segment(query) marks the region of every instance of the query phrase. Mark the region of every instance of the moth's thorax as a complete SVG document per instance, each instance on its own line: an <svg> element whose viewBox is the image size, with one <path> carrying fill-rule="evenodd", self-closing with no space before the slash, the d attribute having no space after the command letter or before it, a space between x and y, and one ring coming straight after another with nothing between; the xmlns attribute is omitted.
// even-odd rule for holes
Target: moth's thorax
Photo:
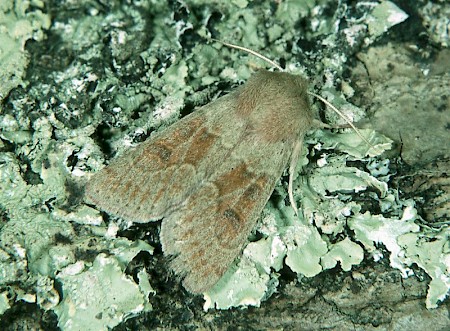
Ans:
<svg viewBox="0 0 450 331"><path fill-rule="evenodd" d="M303 135L306 130L311 126L312 118L307 95L307 84L306 80L299 76L286 73L263 71L259 71L240 89L237 101L238 103L237 108L239 113L243 118L247 118L253 127L258 128L257 133L261 134L262 139L265 139L271 142L282 140L296 140L299 135Z"/></svg>

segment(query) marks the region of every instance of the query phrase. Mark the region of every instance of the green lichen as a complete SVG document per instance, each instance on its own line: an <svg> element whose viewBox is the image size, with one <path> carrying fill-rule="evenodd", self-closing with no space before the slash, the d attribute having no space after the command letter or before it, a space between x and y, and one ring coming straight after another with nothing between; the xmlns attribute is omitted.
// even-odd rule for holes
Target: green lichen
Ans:
<svg viewBox="0 0 450 331"><path fill-rule="evenodd" d="M360 241L369 252L373 253L377 250L375 244L382 243L390 253L390 261L392 267L400 269L406 277L409 271L409 270L405 268L401 260L402 250L398 242L398 237L407 233L414 233L419 231L420 227L413 222L417 219L412 206L407 206L404 211L404 216L398 219L390 218L386 218L381 215L372 215L368 212L356 216L351 218L348 223L349 227L355 232L355 236L358 241Z"/></svg>
<svg viewBox="0 0 450 331"><path fill-rule="evenodd" d="M430 309L438 307L438 303L443 300L448 296L450 289L450 246L449 241L450 233L450 229L447 227L439 231L426 231L419 233L409 233L399 236L398 243L404 253L401 257L403 263L410 266L414 263L425 271L431 278L426 300L426 306Z"/></svg>
<svg viewBox="0 0 450 331"><path fill-rule="evenodd" d="M21 84L25 85L27 83L22 80L29 61L28 55L24 49L25 44L29 39L40 40L44 38L44 30L50 28L50 16L41 12L44 5L41 1L34 1L32 7L30 1L19 0L15 1L11 0L5 0L0 3L0 78L1 83L0 87L0 101L6 97L10 90Z"/></svg>
<svg viewBox="0 0 450 331"><path fill-rule="evenodd" d="M367 212L354 218L348 223L351 229L355 231L355 236L376 259L380 259L381 253L375 244L382 243L390 253L389 259L391 266L400 270L405 278L413 274L411 267L414 263L426 272L432 279L429 285L426 302L427 308L436 308L438 302L444 300L450 291L450 253L448 239L450 232L449 228L445 227L438 232L425 230L420 231L420 227L413 222L419 219L411 201L405 203L403 214L400 219L391 219L385 218L380 215L371 215Z"/></svg>
<svg viewBox="0 0 450 331"><path fill-rule="evenodd" d="M354 131L349 130L345 132L335 133L326 130L316 131L311 137L314 139L320 139L321 141L320 149L323 150L334 149L343 152L356 159L361 159L366 155L372 157L380 156L384 151L388 150L392 147L393 141L387 137L382 135L378 135L374 130L366 129L359 129L360 134L370 143L370 145L365 141Z"/></svg>
<svg viewBox="0 0 450 331"><path fill-rule="evenodd" d="M9 294L8 291L4 291L0 293L0 315L1 315L11 307L8 298Z"/></svg>
<svg viewBox="0 0 450 331"><path fill-rule="evenodd" d="M51 252L50 250L56 247L54 245L55 236L70 237L74 234L71 226L64 222L56 223L52 220L50 215L46 213L27 213L27 215L21 214L17 219L12 219L3 226L0 236L1 248L9 254L9 259L5 261L4 265L5 269L10 268L9 263L16 265L22 262L22 266L27 268L27 270L23 270L25 278L28 272L49 276L54 275L56 271L55 266L63 263L58 256L60 252ZM0 279L0 284L7 284L19 274L17 273L11 273ZM68 255L68 263L73 262Z"/></svg>
<svg viewBox="0 0 450 331"><path fill-rule="evenodd" d="M442 46L447 47L450 45L450 32L449 25L450 9L448 5L443 1L439 1L437 2L426 2L424 7L420 8L418 12L423 19L423 26L427 31L429 37L437 43L441 44Z"/></svg>
<svg viewBox="0 0 450 331"><path fill-rule="evenodd" d="M144 310L144 305L148 303L148 290L143 292L130 276L123 275L124 266L114 257L109 257L104 254L99 254L91 266L80 266L78 270L71 268L64 269L56 278L62 282L62 289L63 299L54 310L58 317L58 326L63 330L106 330L106 328L112 328L127 318Z"/></svg>
<svg viewBox="0 0 450 331"><path fill-rule="evenodd" d="M323 269L321 263L321 259L328 251L327 243L322 239L317 229L312 226L299 226L294 227L287 232L287 238L292 239L292 242L288 242L288 249L286 259L286 263L291 269L293 271L301 275L308 277L312 277L320 273Z"/></svg>
<svg viewBox="0 0 450 331"><path fill-rule="evenodd" d="M139 241L133 243L117 236L120 226L112 221L106 226L100 213L94 209L75 202L80 200L82 186L88 171L97 170L104 166L104 158L98 145L91 137L101 122L106 93L117 88L118 93L111 97L119 115L110 122L127 121L148 98L145 90L135 86L120 86L120 82L113 74L101 79L91 61L101 57L101 49L91 46L104 38L99 31L105 22L121 19L118 11L115 16L85 15L79 19L53 23L51 28L56 30L64 28L66 38L62 42L66 48L70 44L79 56L65 67L59 67L31 85L27 93L11 100L7 108L2 104L0 123L1 150L0 155L0 203L4 217L0 230L0 289L8 289L8 295L2 303L2 313L17 301L24 301L37 304L43 310L62 309L59 295L54 285L57 277L66 297L74 298L79 290L76 282L64 284L63 272L82 264L90 269L91 260L101 252L114 256L115 261L121 265L120 274L116 266L110 269L118 278L125 279L125 266L141 251L151 252L151 247ZM50 28L50 21L36 9L44 6L36 0L31 11L28 2L16 1L13 7L13 2L1 2L0 23L11 29L2 37L11 38L10 31L20 33L15 41L16 53L9 53L1 47L2 75L8 75L10 69L14 69L14 77L20 79L27 61L15 66L5 62L10 58L22 59L24 42L29 38L40 39L43 35L37 24L38 19L47 20L44 26ZM144 310L151 310L147 297L152 291L149 277L139 272L142 292L130 292L137 295L142 305L141 310L127 311L127 304L117 309L125 316ZM156 84L171 86L160 82L166 79L173 85L182 70L172 69L175 73L164 75ZM134 129L137 133L148 120L143 118ZM84 227L77 233L73 227L75 223ZM96 103L92 102L101 95L105 98ZM11 89L13 85L3 84L2 88ZM17 85L17 81L5 79L9 83ZM87 92L92 83L96 88ZM91 292L92 297L96 299L96 292ZM61 318L63 328L67 326ZM26 26L35 30L25 30ZM3 47L12 45L6 42Z"/></svg>
<svg viewBox="0 0 450 331"><path fill-rule="evenodd" d="M375 38L387 32L389 28L402 22L408 18L407 14L393 3L390 1L383 1L376 5L371 12L367 20L368 24L369 34Z"/></svg>
<svg viewBox="0 0 450 331"><path fill-rule="evenodd" d="M243 306L260 306L262 300L267 296L266 294L272 284L270 275L264 271L259 269L257 264L246 258L242 258L237 266L232 266L217 284L210 290L204 294L204 309L207 310L211 308L222 309L228 309L232 307Z"/></svg>

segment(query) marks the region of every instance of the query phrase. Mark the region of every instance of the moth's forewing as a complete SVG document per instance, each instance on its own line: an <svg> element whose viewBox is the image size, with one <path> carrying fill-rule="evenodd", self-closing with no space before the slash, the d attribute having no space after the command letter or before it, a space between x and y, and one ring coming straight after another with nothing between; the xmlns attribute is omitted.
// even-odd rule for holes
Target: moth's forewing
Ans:
<svg viewBox="0 0 450 331"><path fill-rule="evenodd" d="M215 164L207 160L209 155L219 155L224 153L220 149L220 135L211 128L211 124L221 121L215 117L221 117L220 111L211 113L208 106L203 107L115 159L106 167L94 175L87 184L85 188L85 201L92 204L109 213L134 222L145 222L160 219L182 203L189 195L199 187L206 176L214 171ZM229 107L230 97L226 96L213 102L218 110Z"/></svg>

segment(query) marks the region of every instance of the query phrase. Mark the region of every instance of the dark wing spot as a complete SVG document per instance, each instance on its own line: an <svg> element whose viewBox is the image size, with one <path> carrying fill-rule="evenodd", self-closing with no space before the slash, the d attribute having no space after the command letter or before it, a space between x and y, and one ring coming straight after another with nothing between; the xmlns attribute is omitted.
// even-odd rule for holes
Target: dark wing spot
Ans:
<svg viewBox="0 0 450 331"><path fill-rule="evenodd" d="M227 223L232 226L233 230L237 231L240 227L241 222L241 218L239 214L234 210L229 208L230 209L226 209L223 213L223 215L228 222Z"/></svg>

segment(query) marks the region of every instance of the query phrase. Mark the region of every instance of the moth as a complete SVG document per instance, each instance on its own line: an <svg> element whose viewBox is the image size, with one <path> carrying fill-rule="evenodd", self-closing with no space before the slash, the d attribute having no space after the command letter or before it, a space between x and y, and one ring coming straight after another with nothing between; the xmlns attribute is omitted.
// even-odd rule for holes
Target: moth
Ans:
<svg viewBox="0 0 450 331"><path fill-rule="evenodd" d="M242 250L277 182L289 164L289 195L292 206L296 209L292 191L292 179L305 132L310 128L313 120L308 99L307 82L304 78L288 73L259 70L244 85L200 108L116 159L92 177L85 187L85 201L92 204L109 213L130 221L141 223L162 219L160 237L164 254L171 257L170 266L181 279L187 291L197 294L205 292L215 285Z"/></svg>

